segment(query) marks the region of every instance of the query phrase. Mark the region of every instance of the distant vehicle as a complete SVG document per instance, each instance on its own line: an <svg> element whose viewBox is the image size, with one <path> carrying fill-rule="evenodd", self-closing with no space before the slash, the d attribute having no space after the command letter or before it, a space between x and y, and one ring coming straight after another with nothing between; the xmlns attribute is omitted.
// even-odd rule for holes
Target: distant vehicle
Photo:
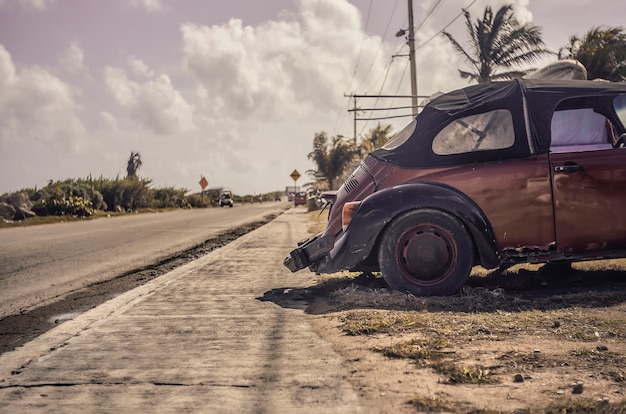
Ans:
<svg viewBox="0 0 626 414"><path fill-rule="evenodd" d="M320 197L332 202L326 231L299 243L283 263L293 272L307 267L318 274L342 271L380 272L391 288L416 295L447 295L456 293L467 281L473 266L480 265L489 269L504 268L517 263L540 263L567 264L577 261L626 257L626 93L626 84L580 80L552 80L531 78L474 85L433 98L414 121L394 136L381 148L368 155L338 191L324 193Z"/></svg>
<svg viewBox="0 0 626 414"><path fill-rule="evenodd" d="M294 206L302 205L306 205L307 201L307 193L305 192L296 192L294 196Z"/></svg>
<svg viewBox="0 0 626 414"><path fill-rule="evenodd" d="M232 192L229 190L222 190L220 194L219 203L220 207L228 206L229 207L233 207L234 204L232 198Z"/></svg>
<svg viewBox="0 0 626 414"><path fill-rule="evenodd" d="M275 201L278 202L282 201L280 194L275 194Z"/></svg>

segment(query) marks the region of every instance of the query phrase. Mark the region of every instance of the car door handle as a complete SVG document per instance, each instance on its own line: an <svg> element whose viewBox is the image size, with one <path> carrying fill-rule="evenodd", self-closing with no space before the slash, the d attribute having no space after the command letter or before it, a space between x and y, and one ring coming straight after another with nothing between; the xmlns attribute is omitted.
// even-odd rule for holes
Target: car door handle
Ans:
<svg viewBox="0 0 626 414"><path fill-rule="evenodd" d="M582 171L583 169L582 165L581 165L574 163L567 163L564 165L560 166L556 166L554 169L555 172L571 173L574 172Z"/></svg>

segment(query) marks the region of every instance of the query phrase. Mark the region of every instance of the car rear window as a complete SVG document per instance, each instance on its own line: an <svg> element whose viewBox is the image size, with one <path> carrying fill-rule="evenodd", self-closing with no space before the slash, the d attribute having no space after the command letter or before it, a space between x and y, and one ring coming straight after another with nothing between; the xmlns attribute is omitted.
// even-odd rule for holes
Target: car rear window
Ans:
<svg viewBox="0 0 626 414"><path fill-rule="evenodd" d="M452 155L480 151L504 149L513 146L515 140L515 136L512 115L508 110L500 109L494 111L473 115L458 119L445 127L434 139L432 145L433 152L438 155Z"/></svg>
<svg viewBox="0 0 626 414"><path fill-rule="evenodd" d="M408 140L411 136L416 128L417 122L418 121L414 120L406 126L401 130L389 139L382 148L388 150L394 149L398 147Z"/></svg>

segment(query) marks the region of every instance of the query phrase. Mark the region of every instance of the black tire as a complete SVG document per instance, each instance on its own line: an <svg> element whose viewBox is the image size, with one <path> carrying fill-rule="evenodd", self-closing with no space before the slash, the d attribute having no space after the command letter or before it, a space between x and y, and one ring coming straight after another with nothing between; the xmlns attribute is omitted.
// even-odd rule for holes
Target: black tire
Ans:
<svg viewBox="0 0 626 414"><path fill-rule="evenodd" d="M456 218L439 210L411 210L395 218L383 232L378 253L379 266L384 278L391 288L403 292L409 292L417 296L437 296L457 293L468 280L474 262L472 241L463 224Z"/></svg>

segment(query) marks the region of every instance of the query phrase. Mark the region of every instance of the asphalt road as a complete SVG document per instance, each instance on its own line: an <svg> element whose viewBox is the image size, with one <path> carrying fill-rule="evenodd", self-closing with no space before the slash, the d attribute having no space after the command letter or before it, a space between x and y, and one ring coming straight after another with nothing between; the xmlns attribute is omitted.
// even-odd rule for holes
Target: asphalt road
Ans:
<svg viewBox="0 0 626 414"><path fill-rule="evenodd" d="M105 281L124 273L156 262L202 242L228 229L259 220L268 215L277 213L289 207L290 203L265 203L224 208L182 210L160 213L132 214L86 221L17 228L0 229L0 318L26 311L55 301L61 296L94 283Z"/></svg>

